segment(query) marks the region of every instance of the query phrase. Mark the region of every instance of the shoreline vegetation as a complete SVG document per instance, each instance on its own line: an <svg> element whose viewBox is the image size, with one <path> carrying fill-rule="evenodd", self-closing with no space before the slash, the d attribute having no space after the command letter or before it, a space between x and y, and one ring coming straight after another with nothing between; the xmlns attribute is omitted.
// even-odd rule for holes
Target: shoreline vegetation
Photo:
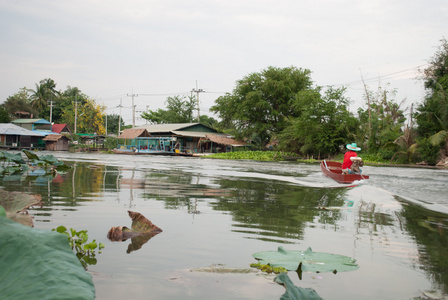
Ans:
<svg viewBox="0 0 448 300"><path fill-rule="evenodd" d="M274 151L236 151L238 152L216 153L203 157L213 159L249 160L266 161L295 161L305 163L319 163L324 159L316 159L313 157L303 158L305 157L298 156L294 153ZM365 165L371 166L394 167L430 168L435 169L448 169L448 158L442 159L438 164L434 166L423 163L414 164L416 163L402 164L378 159L366 154L363 158ZM343 162L343 154L340 154L334 157L324 158L328 160Z"/></svg>

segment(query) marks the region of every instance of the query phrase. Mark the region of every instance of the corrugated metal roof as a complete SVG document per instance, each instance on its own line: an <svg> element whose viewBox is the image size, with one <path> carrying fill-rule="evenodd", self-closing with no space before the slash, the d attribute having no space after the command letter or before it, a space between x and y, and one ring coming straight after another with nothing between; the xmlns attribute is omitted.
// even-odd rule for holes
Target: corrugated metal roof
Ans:
<svg viewBox="0 0 448 300"><path fill-rule="evenodd" d="M33 130L31 131L38 134L39 134L43 136L53 135L58 134L58 133L51 131L34 130Z"/></svg>
<svg viewBox="0 0 448 300"><path fill-rule="evenodd" d="M181 136L192 137L200 137L204 138L206 136L207 132L203 132L185 131L171 131L173 134Z"/></svg>
<svg viewBox="0 0 448 300"><path fill-rule="evenodd" d="M71 132L69 128L68 128L67 124L53 124L51 128L53 132L60 133L61 133L64 128L67 128L67 130L70 134Z"/></svg>
<svg viewBox="0 0 448 300"><path fill-rule="evenodd" d="M13 120L12 123L21 124L51 124L50 122L44 119L15 119L17 120Z"/></svg>
<svg viewBox="0 0 448 300"><path fill-rule="evenodd" d="M146 129L149 133L156 132L167 132L178 131L192 126L199 125L201 124L199 123L174 123L172 124L150 124L137 127L135 127L139 129L143 128Z"/></svg>
<svg viewBox="0 0 448 300"><path fill-rule="evenodd" d="M39 133L10 123L0 123L0 134L3 135L12 135L31 136L35 136L42 137L46 135L44 135Z"/></svg>

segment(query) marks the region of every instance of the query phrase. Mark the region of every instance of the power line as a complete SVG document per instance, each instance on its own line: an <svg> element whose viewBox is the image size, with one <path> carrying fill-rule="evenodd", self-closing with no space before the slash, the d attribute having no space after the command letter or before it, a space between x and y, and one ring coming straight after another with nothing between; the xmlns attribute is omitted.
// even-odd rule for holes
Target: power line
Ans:
<svg viewBox="0 0 448 300"><path fill-rule="evenodd" d="M417 70L421 67L426 66L426 64L422 65L420 65L415 67L399 71L383 75L380 75L373 77L365 79L364 82L368 82L377 81L377 80L382 78L384 79L388 79L393 78L398 76L396 75L401 75L401 74L409 71L413 71ZM338 84L334 84L334 85L339 86L343 85L362 84L363 82L363 80L359 80L355 81ZM331 86L329 85L328 85L326 86Z"/></svg>

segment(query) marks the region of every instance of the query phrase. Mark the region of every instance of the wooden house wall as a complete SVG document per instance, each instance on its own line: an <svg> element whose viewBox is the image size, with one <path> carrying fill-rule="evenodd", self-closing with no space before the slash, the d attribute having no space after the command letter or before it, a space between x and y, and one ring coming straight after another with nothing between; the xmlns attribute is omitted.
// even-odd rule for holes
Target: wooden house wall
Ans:
<svg viewBox="0 0 448 300"><path fill-rule="evenodd" d="M46 150L53 151L68 151L69 147L69 144L67 139L62 138L57 141L47 141L46 144Z"/></svg>

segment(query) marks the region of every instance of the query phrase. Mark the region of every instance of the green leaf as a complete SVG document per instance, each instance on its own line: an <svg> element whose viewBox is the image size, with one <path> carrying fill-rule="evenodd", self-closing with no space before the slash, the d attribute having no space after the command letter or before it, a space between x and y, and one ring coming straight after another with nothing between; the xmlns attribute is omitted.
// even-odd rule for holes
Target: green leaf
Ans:
<svg viewBox="0 0 448 300"><path fill-rule="evenodd" d="M0 293L2 298L9 299L94 299L95 291L91 275L85 271L83 267L70 248L66 236L56 232L34 229L22 225L0 216Z"/></svg>
<svg viewBox="0 0 448 300"><path fill-rule="evenodd" d="M284 286L286 289L285 293L281 296L280 300L298 300L302 299L313 300L322 300L322 299L313 288L303 288L295 286L290 279L287 273L281 273L274 278L274 282Z"/></svg>
<svg viewBox="0 0 448 300"><path fill-rule="evenodd" d="M277 251L269 251L254 253L253 257L259 260L261 264L268 264L274 267L282 267L288 270L293 271L300 270L304 272L340 272L357 270L359 268L354 259L346 256L319 252L313 252L310 247L305 251L288 251L280 246Z"/></svg>
<svg viewBox="0 0 448 300"><path fill-rule="evenodd" d="M68 230L67 229L66 227L61 225L62 226L57 227L56 231L59 233L64 233Z"/></svg>

